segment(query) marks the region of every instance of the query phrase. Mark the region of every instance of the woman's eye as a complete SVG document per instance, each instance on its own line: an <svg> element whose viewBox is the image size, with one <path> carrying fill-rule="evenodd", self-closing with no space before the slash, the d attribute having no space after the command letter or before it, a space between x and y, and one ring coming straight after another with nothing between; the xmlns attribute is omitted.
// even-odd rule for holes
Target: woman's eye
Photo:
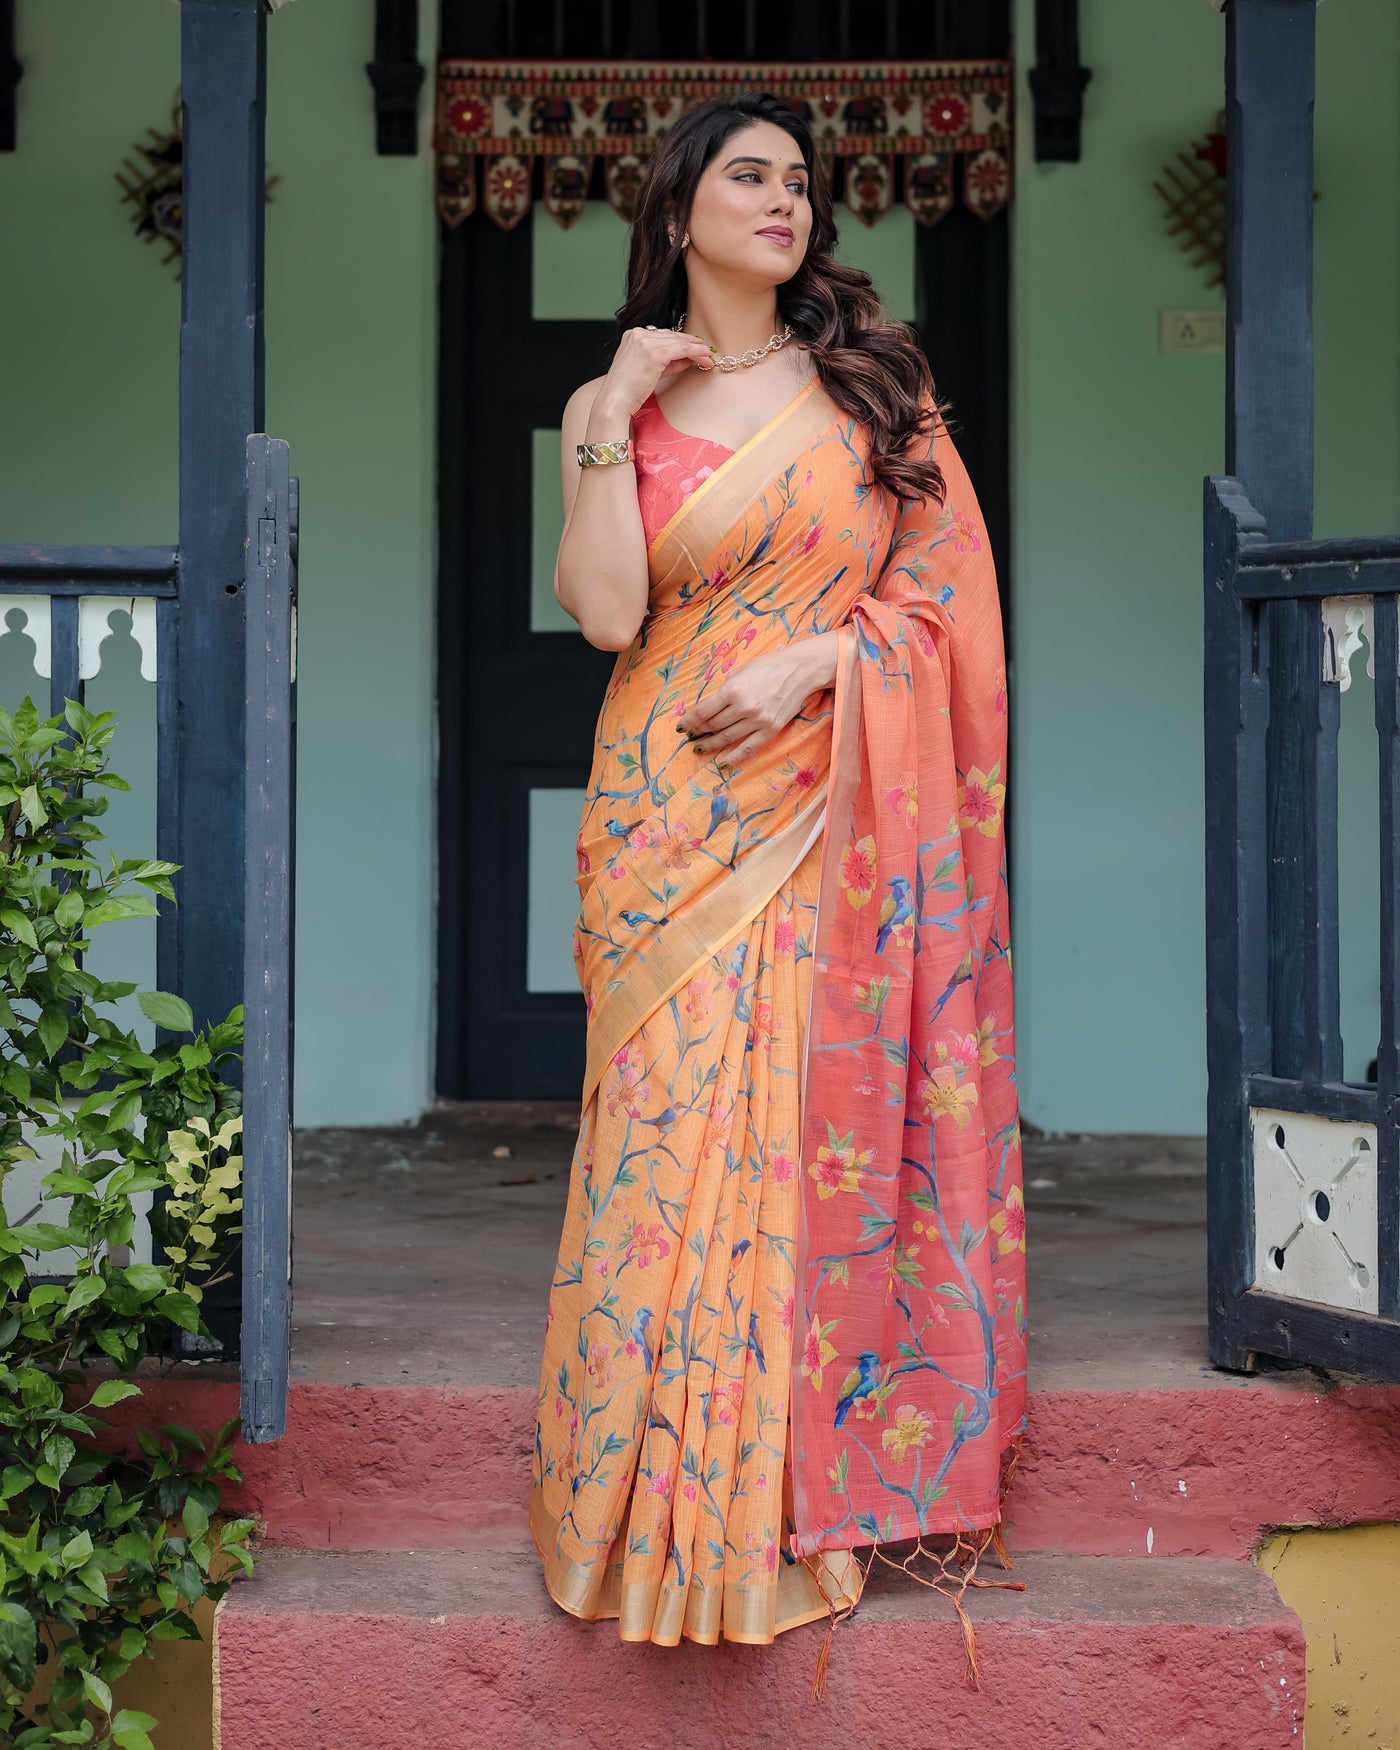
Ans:
<svg viewBox="0 0 1400 1750"><path fill-rule="evenodd" d="M801 180L795 179L789 182L787 186L795 189L800 196L806 193L806 184ZM757 177L759 173L752 171L739 172L735 180L746 177Z"/></svg>

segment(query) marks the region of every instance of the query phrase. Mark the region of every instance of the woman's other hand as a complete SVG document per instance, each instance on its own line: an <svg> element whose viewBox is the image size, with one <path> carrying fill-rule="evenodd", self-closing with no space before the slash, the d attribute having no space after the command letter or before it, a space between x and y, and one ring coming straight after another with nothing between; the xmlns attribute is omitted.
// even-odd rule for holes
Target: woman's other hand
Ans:
<svg viewBox="0 0 1400 1750"><path fill-rule="evenodd" d="M764 744L797 716L807 699L835 684L840 633L836 631L797 639L783 649L755 658L734 669L721 685L685 711L677 720L677 730L691 736L697 753L705 757L722 752L735 764Z"/></svg>

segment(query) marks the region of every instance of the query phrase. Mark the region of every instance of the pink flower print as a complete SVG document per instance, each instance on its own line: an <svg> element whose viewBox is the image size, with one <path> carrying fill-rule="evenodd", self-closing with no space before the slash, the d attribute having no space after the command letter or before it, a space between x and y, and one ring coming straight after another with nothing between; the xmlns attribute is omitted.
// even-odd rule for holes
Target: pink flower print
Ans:
<svg viewBox="0 0 1400 1750"><path fill-rule="evenodd" d="M790 918L780 918L775 927L774 947L777 954L786 954L792 952L795 944L795 928Z"/></svg>
<svg viewBox="0 0 1400 1750"><path fill-rule="evenodd" d="M811 485L814 477L812 471L808 470L805 476L804 485L809 486Z"/></svg>
<svg viewBox="0 0 1400 1750"><path fill-rule="evenodd" d="M595 1267L593 1273L601 1277L606 1278L609 1271L609 1260L604 1256Z"/></svg>
<svg viewBox="0 0 1400 1750"><path fill-rule="evenodd" d="M959 551L980 551L983 546L977 526L966 514L959 512L953 518L950 533L954 546Z"/></svg>
<svg viewBox="0 0 1400 1750"><path fill-rule="evenodd" d="M795 1176L797 1164L793 1156L784 1150L780 1150L771 1158L769 1170L772 1180L777 1184L784 1185L790 1183Z"/></svg>
<svg viewBox="0 0 1400 1750"><path fill-rule="evenodd" d="M697 975L687 985L684 1005L687 1018L693 1023L702 1023L709 1015L709 980L703 975Z"/></svg>
<svg viewBox="0 0 1400 1750"><path fill-rule="evenodd" d="M609 1116L616 1116L620 1109L635 1119L642 1117L642 1107L651 1092L644 1078L644 1066L640 1054L629 1042L613 1058L612 1072L608 1080L606 1097Z"/></svg>
<svg viewBox="0 0 1400 1750"><path fill-rule="evenodd" d="M555 1409L557 1418L562 1418L567 1407L565 1401L561 1395L556 1395L556 1400Z"/></svg>
<svg viewBox="0 0 1400 1750"><path fill-rule="evenodd" d="M859 1081L853 1085L853 1091L867 1097L880 1092L879 1085L868 1068Z"/></svg>
<svg viewBox="0 0 1400 1750"><path fill-rule="evenodd" d="M742 1402L742 1382L731 1381L715 1387L710 1395L710 1409L711 1419L727 1426L734 1426L738 1420Z"/></svg>
<svg viewBox="0 0 1400 1750"><path fill-rule="evenodd" d="M660 860L664 868L679 870L688 868L691 855L700 848L703 841L701 835L692 832L687 822L682 820L669 830L664 839L657 841L660 846Z"/></svg>
<svg viewBox="0 0 1400 1750"><path fill-rule="evenodd" d="M669 1255L671 1248L661 1222L643 1223L634 1218L631 1224L623 1261L632 1261L641 1269L648 1268L658 1259Z"/></svg>
<svg viewBox="0 0 1400 1750"><path fill-rule="evenodd" d="M582 835L580 834L576 842L576 857L578 873L583 874L591 872L591 863L587 852L584 847Z"/></svg>
<svg viewBox="0 0 1400 1750"><path fill-rule="evenodd" d="M618 859L609 869L609 878L613 880L618 880L624 877L627 872L625 865Z"/></svg>
<svg viewBox="0 0 1400 1750"><path fill-rule="evenodd" d="M916 618L914 622L914 629L916 640L923 654L931 659L936 653L936 648L933 638L920 620Z"/></svg>
<svg viewBox="0 0 1400 1750"><path fill-rule="evenodd" d="M765 1542L763 1548L763 1558L766 1571L771 1575L776 1571L778 1552L776 1541L769 1537Z"/></svg>
<svg viewBox="0 0 1400 1750"><path fill-rule="evenodd" d="M937 1041L935 1047L937 1056L941 1062L951 1062L965 1070L970 1070L980 1062L982 1049L980 1037L976 1034L952 1033Z"/></svg>
<svg viewBox="0 0 1400 1750"><path fill-rule="evenodd" d="M809 790L816 784L816 771L809 765L800 768L794 773L792 782L794 788L804 792Z"/></svg>
<svg viewBox="0 0 1400 1750"><path fill-rule="evenodd" d="M682 1492L688 1501L694 1502L697 1495L697 1485L693 1482L687 1482L683 1485Z"/></svg>
<svg viewBox="0 0 1400 1750"><path fill-rule="evenodd" d="M794 556L805 556L811 553L819 542L823 528L822 524L817 523L808 532L801 542L794 541Z"/></svg>
<svg viewBox="0 0 1400 1750"><path fill-rule="evenodd" d="M660 1497L664 1501L669 1501L674 1480L671 1473L667 1472L653 1476L647 1489L646 1494Z"/></svg>
<svg viewBox="0 0 1400 1750"><path fill-rule="evenodd" d="M581 1171L585 1176L592 1173L594 1161L594 1145L591 1141L581 1146L578 1157Z"/></svg>
<svg viewBox="0 0 1400 1750"><path fill-rule="evenodd" d="M587 1361L587 1372L598 1389L605 1388L612 1377L611 1346L603 1341L590 1345Z"/></svg>

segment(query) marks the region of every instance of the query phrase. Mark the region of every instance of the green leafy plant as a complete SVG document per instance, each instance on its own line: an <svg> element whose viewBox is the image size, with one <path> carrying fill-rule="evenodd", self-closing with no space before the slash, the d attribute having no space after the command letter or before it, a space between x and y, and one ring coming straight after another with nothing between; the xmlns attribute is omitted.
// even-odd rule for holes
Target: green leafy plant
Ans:
<svg viewBox="0 0 1400 1750"><path fill-rule="evenodd" d="M191 1606L224 1595L235 1567L251 1571L250 1519L216 1519L223 1478L242 1481L232 1457L236 1418L202 1435L178 1423L136 1428L137 1452L102 1447L115 1433L97 1413L142 1391L130 1378L89 1379L88 1365L132 1371L151 1354L164 1354L175 1327L208 1334L199 1301L222 1276L241 1212L241 1095L220 1073L242 1046L242 1010L198 1033L187 1003L169 992L138 992L142 1012L172 1037L149 1049L112 1017L113 1006L137 987L98 979L81 962L94 928L155 912L157 895L173 902L173 863L98 857L107 790L130 788L107 767L115 717L67 700L64 714L43 721L29 698L12 714L0 711L0 1188L19 1162L38 1158L29 1138L58 1138L62 1161L41 1179L45 1199L67 1200L64 1219L11 1222L0 1206L0 1741L19 1750L65 1744L149 1750L153 1716L114 1706L110 1685L163 1639L200 1638ZM127 1262L142 1194L151 1194L150 1225L165 1262ZM75 1260L64 1274L41 1268L53 1252ZM31 1694L47 1678L44 1701Z"/></svg>

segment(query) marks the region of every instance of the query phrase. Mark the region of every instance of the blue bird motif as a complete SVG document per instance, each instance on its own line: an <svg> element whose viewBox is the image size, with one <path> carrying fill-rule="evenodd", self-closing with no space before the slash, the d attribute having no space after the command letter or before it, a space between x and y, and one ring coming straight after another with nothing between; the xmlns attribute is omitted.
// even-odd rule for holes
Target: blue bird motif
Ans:
<svg viewBox="0 0 1400 1750"><path fill-rule="evenodd" d="M749 1330L747 1346L754 1357L760 1373L766 1373L766 1362L762 1345L758 1330L758 1315L756 1310L751 1310L749 1320Z"/></svg>
<svg viewBox="0 0 1400 1750"><path fill-rule="evenodd" d="M638 1344L642 1351L648 1376L654 1372L655 1352L649 1330L653 1317L653 1312L650 1306L643 1305L638 1308L633 1318L629 1334L630 1339Z"/></svg>
<svg viewBox="0 0 1400 1750"><path fill-rule="evenodd" d="M958 985L972 977L972 954L969 950L951 976L944 990L930 1012L929 1020L931 1025L936 1021Z"/></svg>
<svg viewBox="0 0 1400 1750"><path fill-rule="evenodd" d="M851 1370L843 1384L836 1408L834 1422L835 1426L841 1426L849 1410L856 1401L870 1395L880 1384L881 1361L877 1352L867 1350L860 1353L857 1359L857 1366Z"/></svg>
<svg viewBox="0 0 1400 1750"><path fill-rule="evenodd" d="M910 920L913 915L913 896L910 882L905 876L897 875L888 882L889 892L882 904L875 948L876 953L883 952L893 931Z"/></svg>
<svg viewBox="0 0 1400 1750"><path fill-rule="evenodd" d="M723 822L732 815L737 813L737 809L728 794L718 790L711 799L709 825L704 838L708 839Z"/></svg>
<svg viewBox="0 0 1400 1750"><path fill-rule="evenodd" d="M626 838L632 830L632 826L616 817L610 817L605 824L610 836Z"/></svg>
<svg viewBox="0 0 1400 1750"><path fill-rule="evenodd" d="M667 920L654 918L649 914L633 909L621 909L618 914L619 918L630 928L635 929L648 924L656 924L658 927Z"/></svg>

